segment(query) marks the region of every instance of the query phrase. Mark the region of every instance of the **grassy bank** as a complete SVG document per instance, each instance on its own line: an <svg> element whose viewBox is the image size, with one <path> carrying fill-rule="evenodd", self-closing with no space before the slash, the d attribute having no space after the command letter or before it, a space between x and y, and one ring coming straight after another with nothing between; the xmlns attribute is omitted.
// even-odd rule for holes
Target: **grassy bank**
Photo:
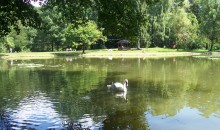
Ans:
<svg viewBox="0 0 220 130"><path fill-rule="evenodd" d="M138 50L135 48L134 48L130 50L122 51L118 51L118 49L103 49L101 50L87 51L87 53L82 55L85 57L119 57L131 58L136 57L171 57L182 56L186 56L199 55L209 51L205 50L200 50L188 51L180 49L179 50L175 49L165 48L161 48L155 47L157 48L146 48L139 50Z"/></svg>
<svg viewBox="0 0 220 130"><path fill-rule="evenodd" d="M72 56L91 57L125 57L129 58L136 57L158 57L177 56L184 56L197 55L204 52L208 52L204 50L196 50L192 52L185 51L181 50L172 49L160 48L147 48L149 49L136 50L138 49L133 49L125 51L119 51L116 49L110 49L90 50L86 50L86 54L82 54L82 51L78 51L66 52L67 51L59 52L32 52L12 53L0 53L0 57L3 59L45 59L57 57L68 56Z"/></svg>
<svg viewBox="0 0 220 130"><path fill-rule="evenodd" d="M57 57L68 56L78 56L82 53L78 51L75 52L29 52L13 53L0 53L1 60L2 59L48 59Z"/></svg>

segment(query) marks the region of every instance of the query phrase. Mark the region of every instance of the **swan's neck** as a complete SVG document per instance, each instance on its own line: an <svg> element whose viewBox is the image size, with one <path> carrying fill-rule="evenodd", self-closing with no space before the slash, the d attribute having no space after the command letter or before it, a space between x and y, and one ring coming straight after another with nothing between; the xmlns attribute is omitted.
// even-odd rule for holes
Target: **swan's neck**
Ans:
<svg viewBox="0 0 220 130"><path fill-rule="evenodd" d="M127 91L127 87L126 89L127 83L124 83L123 88L124 91Z"/></svg>

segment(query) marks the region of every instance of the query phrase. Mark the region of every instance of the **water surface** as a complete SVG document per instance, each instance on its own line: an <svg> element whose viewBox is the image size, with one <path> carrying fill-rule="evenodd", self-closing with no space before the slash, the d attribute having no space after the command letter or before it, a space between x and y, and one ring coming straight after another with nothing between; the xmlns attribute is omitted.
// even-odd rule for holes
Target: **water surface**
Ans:
<svg viewBox="0 0 220 130"><path fill-rule="evenodd" d="M137 130L195 130L216 130L220 128L220 60L214 60L189 57L170 58L148 59L137 58L131 59L115 59L81 58L68 57L46 60L0 60L0 129L81 129L85 128L92 129L118 129L122 130L126 129ZM116 93L108 91L106 86L115 81L123 82L126 77L129 80L128 93Z"/></svg>

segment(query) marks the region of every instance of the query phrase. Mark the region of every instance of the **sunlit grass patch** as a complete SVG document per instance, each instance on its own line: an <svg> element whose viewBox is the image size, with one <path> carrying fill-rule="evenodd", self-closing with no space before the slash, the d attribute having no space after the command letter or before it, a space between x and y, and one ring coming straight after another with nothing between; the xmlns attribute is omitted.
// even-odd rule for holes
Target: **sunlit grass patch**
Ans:
<svg viewBox="0 0 220 130"><path fill-rule="evenodd" d="M141 50L135 49L137 48L132 48L129 50L120 50L120 52L117 48L113 49L101 49L89 50L85 50L85 54L82 54L82 50L74 51L70 51L50 52L31 52L11 53L0 53L0 57L6 59L45 59L57 57L70 56L74 56L93 57L110 57L108 56L117 57L141 57L153 57L160 56L158 57L169 56L187 56L191 55L192 52L196 52L201 53L206 52L208 51L202 50L187 51L185 50L180 49L162 48L157 47L153 48L142 48Z"/></svg>

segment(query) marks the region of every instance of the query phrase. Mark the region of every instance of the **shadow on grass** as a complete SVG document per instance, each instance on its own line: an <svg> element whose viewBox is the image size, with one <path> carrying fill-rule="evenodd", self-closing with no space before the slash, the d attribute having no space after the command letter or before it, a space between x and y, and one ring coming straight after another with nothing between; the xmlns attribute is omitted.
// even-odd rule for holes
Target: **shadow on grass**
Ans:
<svg viewBox="0 0 220 130"><path fill-rule="evenodd" d="M52 55L59 56L78 56L82 54L82 52L56 52L51 54L54 54Z"/></svg>

